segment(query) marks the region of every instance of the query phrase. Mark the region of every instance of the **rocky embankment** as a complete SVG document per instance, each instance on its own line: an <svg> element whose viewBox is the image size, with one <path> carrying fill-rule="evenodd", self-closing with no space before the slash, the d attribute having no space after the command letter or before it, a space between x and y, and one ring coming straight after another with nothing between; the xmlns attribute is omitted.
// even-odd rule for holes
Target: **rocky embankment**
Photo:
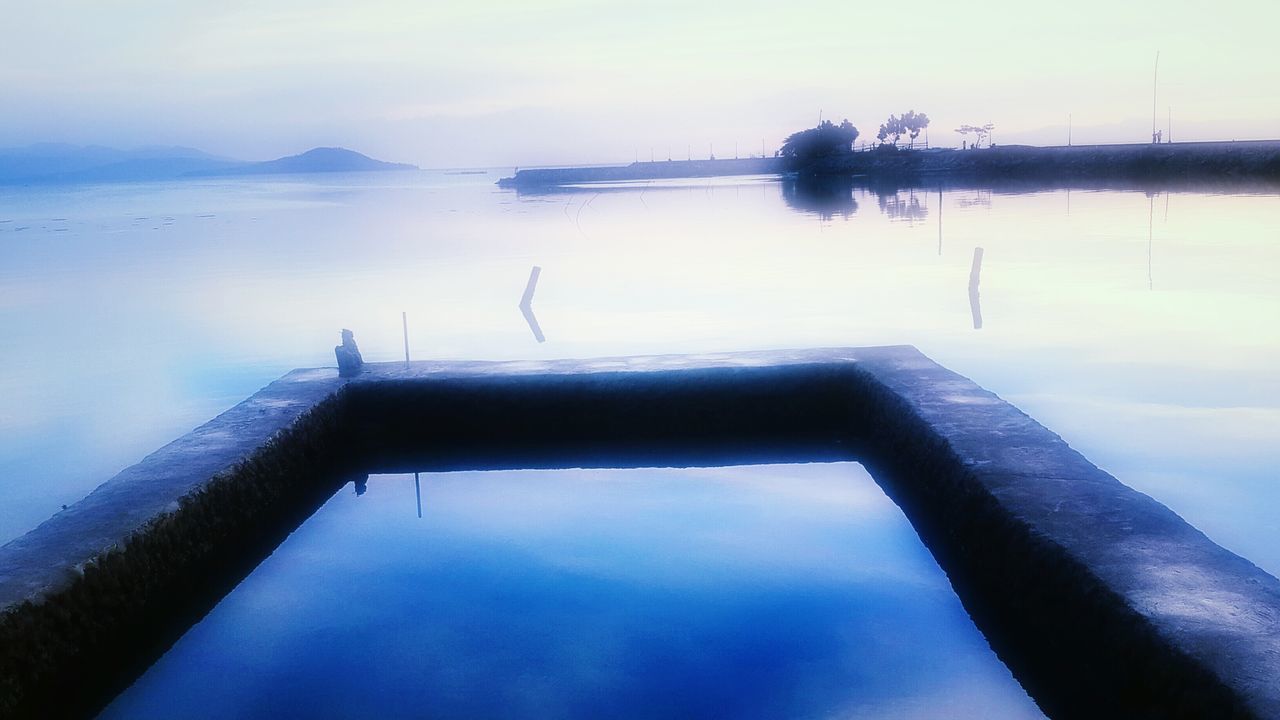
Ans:
<svg viewBox="0 0 1280 720"><path fill-rule="evenodd" d="M651 162L639 162L624 166L526 169L498 181L500 186L526 190L544 190L581 184L792 172L802 176L862 176L873 179L953 178L957 179L1066 181L1071 180L1177 180L1280 179L1280 140L1230 142L1068 146L1044 147L1015 145L969 150L945 149L913 150L884 147L869 151L836 154L799 166L779 158Z"/></svg>
<svg viewBox="0 0 1280 720"><path fill-rule="evenodd" d="M973 150L938 149L921 151L879 150L830 157L799 169L800 173L818 175L841 174L876 176L942 176L1003 179L1145 179L1249 177L1280 178L1280 141L1231 142L1039 147L1035 146L1003 146Z"/></svg>
<svg viewBox="0 0 1280 720"><path fill-rule="evenodd" d="M608 166L519 169L513 177L498 180L498 186L522 189L547 188L594 182L622 182L651 180L762 174L775 174L785 171L781 158L748 158L734 159L638 162L623 166Z"/></svg>

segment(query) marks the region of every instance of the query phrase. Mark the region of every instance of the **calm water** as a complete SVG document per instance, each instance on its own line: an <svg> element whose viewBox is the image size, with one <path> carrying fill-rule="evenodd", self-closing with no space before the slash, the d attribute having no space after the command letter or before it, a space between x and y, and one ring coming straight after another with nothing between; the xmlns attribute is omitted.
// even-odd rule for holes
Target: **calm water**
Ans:
<svg viewBox="0 0 1280 720"><path fill-rule="evenodd" d="M419 717L1034 718L1043 716L988 647L903 515L856 463L700 469L478 472L421 475L421 519L412 475L373 476L363 496L346 486L105 712L103 718L238 717Z"/></svg>
<svg viewBox="0 0 1280 720"><path fill-rule="evenodd" d="M368 360L402 357L400 312L407 310L415 358L543 358L838 345L909 343L1023 408L1121 480L1160 499L1229 548L1280 574L1280 276L1280 197L1275 188L1232 192L1051 191L1031 192L829 189L803 193L759 177L525 197L493 187L491 175L386 174L0 190L0 542L21 534L140 457L232 405L291 367L331 365L340 327L352 327ZM516 306L534 264L543 268L533 307L547 341L538 344ZM980 304L983 327L975 331L967 289L974 247L983 247Z"/></svg>

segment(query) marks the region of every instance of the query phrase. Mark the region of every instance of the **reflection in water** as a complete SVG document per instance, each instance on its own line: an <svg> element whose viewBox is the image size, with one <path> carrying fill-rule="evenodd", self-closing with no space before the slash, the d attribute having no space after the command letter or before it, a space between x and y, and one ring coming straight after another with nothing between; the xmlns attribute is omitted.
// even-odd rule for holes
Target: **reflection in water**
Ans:
<svg viewBox="0 0 1280 720"><path fill-rule="evenodd" d="M1156 198L1155 193L1147 192L1147 290L1155 290L1155 281L1153 281L1151 273L1151 253L1153 225L1155 225L1156 211Z"/></svg>
<svg viewBox="0 0 1280 720"><path fill-rule="evenodd" d="M793 209L804 212L816 214L823 220L831 220L836 214L847 219L857 211L858 205L853 196L854 182L852 178L843 176L802 176L786 177L782 182L782 194L787 205Z"/></svg>
<svg viewBox="0 0 1280 720"><path fill-rule="evenodd" d="M1153 183L944 182L945 243L988 248L1018 274L1006 275L997 327L967 331L939 309L955 304L965 256L927 257L938 229L886 220L855 178L852 193L860 210L834 226L821 222L774 177L703 179L520 193L494 189L489 178L423 172L156 183L134 186L7 189L1 196L0 255L0 316L7 339L0 349L0 541L12 539L83 496L113 473L228 408L293 368L333 365L332 344L316 341L343 325L357 329L370 362L403 361L403 338L395 333L393 311L426 306L451 310L420 315L416 359L519 360L874 344L908 344L1009 399L1129 484L1171 506L1216 541L1280 575L1280 529L1275 520L1280 417L1279 334L1267 331L1280 313L1280 245L1272 241L1280 221L1280 184L1236 181ZM510 315L511 281L548 257L556 261L556 342L533 343ZM1135 205L1148 190L1183 192L1161 240L1162 293L1142 293L1132 273L1143 240ZM994 201L991 210L960 206L979 189ZM595 195L580 221L590 240L577 233L574 209ZM144 216L176 219L172 227L135 220ZM1066 187L1071 187L1071 218L1062 217ZM364 238L353 256L350 238Z"/></svg>
<svg viewBox="0 0 1280 720"><path fill-rule="evenodd" d="M981 207L990 208L992 200L992 192L990 188L971 189L967 194L962 194L957 201L958 206L962 208L968 208Z"/></svg>
<svg viewBox="0 0 1280 720"><path fill-rule="evenodd" d="M921 197L914 188L908 190L905 197L897 190L889 192L872 189L876 192L880 211L893 220L912 222L923 220L927 217L928 211L921 201Z"/></svg>
<svg viewBox="0 0 1280 720"><path fill-rule="evenodd" d="M973 322L973 329L982 329L982 319L979 294L979 288L981 265L984 251L982 247L975 247L972 262L968 289L970 305Z"/></svg>
<svg viewBox="0 0 1280 720"><path fill-rule="evenodd" d="M712 468L428 473L433 518L422 523L403 512L408 475L375 476L365 497L336 494L107 710L103 718L242 717L817 718L1034 718L1042 716L969 619L944 575L900 512L857 463Z"/></svg>
<svg viewBox="0 0 1280 720"><path fill-rule="evenodd" d="M545 338L532 310L531 303L534 294L541 269L539 266L533 266L526 287L519 305L520 310L538 343L545 343Z"/></svg>

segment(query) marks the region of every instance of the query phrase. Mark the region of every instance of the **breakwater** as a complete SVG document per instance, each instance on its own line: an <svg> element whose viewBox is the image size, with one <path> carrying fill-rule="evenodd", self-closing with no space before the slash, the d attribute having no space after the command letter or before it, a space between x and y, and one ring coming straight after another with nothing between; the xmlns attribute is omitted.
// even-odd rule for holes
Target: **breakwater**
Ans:
<svg viewBox="0 0 1280 720"><path fill-rule="evenodd" d="M1014 407L907 346L515 363L422 362L373 364L348 381L330 369L293 371L238 406L118 475L80 502L0 550L0 716L84 715L152 658L352 473L396 469L725 464L769 460L859 459L905 512L991 644L1041 706L1054 717L1276 717L1280 708L1280 581L1212 542L1160 503L1123 485Z"/></svg>
<svg viewBox="0 0 1280 720"><path fill-rule="evenodd" d="M1253 179L1280 180L1280 141L1259 141L1038 147L1013 145L973 150L937 149L922 150L883 148L862 152L840 153L799 165L777 158L639 163L614 167L524 169L498 183L505 187L534 191L587 183L624 182L680 178L793 172L802 176L859 176L874 180L948 179L990 181L1212 181Z"/></svg>
<svg viewBox="0 0 1280 720"><path fill-rule="evenodd" d="M625 182L636 181L780 173L784 171L783 161L778 158L732 159L638 162L623 166L606 166L519 169L514 176L497 180L499 186L521 189L542 188L588 183Z"/></svg>

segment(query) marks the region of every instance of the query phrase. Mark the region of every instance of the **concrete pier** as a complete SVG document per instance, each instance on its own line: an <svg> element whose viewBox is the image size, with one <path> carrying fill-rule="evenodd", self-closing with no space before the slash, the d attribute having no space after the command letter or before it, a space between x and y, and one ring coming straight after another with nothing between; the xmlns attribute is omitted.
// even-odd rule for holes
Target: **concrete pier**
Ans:
<svg viewBox="0 0 1280 720"><path fill-rule="evenodd" d="M1016 408L907 346L543 362L429 362L370 364L358 377L341 380L333 369L295 370L236 407L121 473L75 505L0 550L0 717L90 714L159 654L337 488L349 472L467 468L725 464L757 461L854 459L863 462L913 523L993 647L1047 713L1055 717L1280 717L1280 581L1211 541L1157 501L1118 482Z"/></svg>

